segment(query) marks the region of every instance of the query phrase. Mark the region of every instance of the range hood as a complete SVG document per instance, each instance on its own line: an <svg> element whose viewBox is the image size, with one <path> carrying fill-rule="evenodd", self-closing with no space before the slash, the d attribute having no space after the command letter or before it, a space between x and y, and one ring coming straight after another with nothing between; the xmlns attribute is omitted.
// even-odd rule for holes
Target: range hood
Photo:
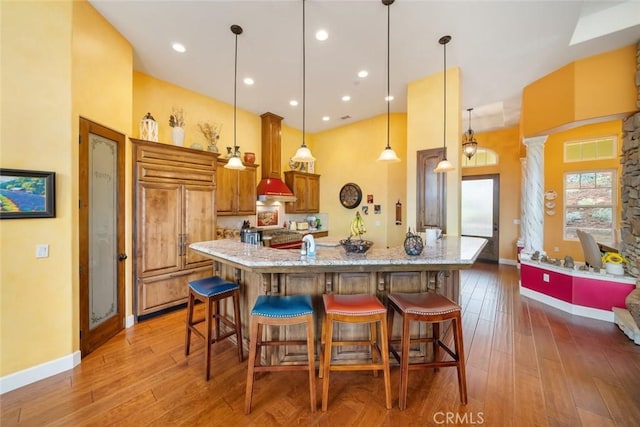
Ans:
<svg viewBox="0 0 640 427"><path fill-rule="evenodd" d="M262 162L261 166L262 174L262 178L257 188L258 201L265 202L273 201L286 202L293 202L297 200L293 193L281 179L281 122L283 118L272 113L268 112L261 115L262 123Z"/></svg>

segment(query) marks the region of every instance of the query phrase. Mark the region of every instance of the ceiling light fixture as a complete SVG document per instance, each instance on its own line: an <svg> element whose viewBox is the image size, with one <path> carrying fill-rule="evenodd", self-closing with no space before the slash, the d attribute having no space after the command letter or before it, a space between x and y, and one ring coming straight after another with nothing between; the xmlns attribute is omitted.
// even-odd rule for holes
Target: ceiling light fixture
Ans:
<svg viewBox="0 0 640 427"><path fill-rule="evenodd" d="M364 70L362 70L358 72L358 77L362 78L366 78L368 75L368 71Z"/></svg>
<svg viewBox="0 0 640 427"><path fill-rule="evenodd" d="M387 6L387 94L385 98L387 105L387 136L386 134L387 143L385 148L378 157L377 161L394 162L400 162L400 159L395 152L390 146L390 103L393 98L390 94L390 7L394 2L396 0L381 0L383 5Z"/></svg>
<svg viewBox="0 0 640 427"><path fill-rule="evenodd" d="M328 38L328 32L325 30L321 30L317 31L315 36L318 41L326 41Z"/></svg>
<svg viewBox="0 0 640 427"><path fill-rule="evenodd" d="M468 121L469 127L467 132L463 135L462 146L464 155L470 160L477 151L477 146L478 144L475 138L474 132L471 128L471 112L474 108L468 108L469 117Z"/></svg>
<svg viewBox="0 0 640 427"><path fill-rule="evenodd" d="M243 29L238 25L232 25L230 28L232 33L235 35L235 53L234 76L234 108L233 131L234 153L227 163L224 168L240 170L245 169L237 149L236 138L237 130L236 132L237 124L237 104L236 100L237 94L237 69L238 47L238 35L243 33Z"/></svg>
<svg viewBox="0 0 640 427"><path fill-rule="evenodd" d="M176 42L172 44L172 48L177 52L182 53L186 52L186 48L183 44Z"/></svg>
<svg viewBox="0 0 640 427"><path fill-rule="evenodd" d="M252 79L253 78L247 77L243 79L244 84L250 86L254 84L256 82Z"/></svg>
<svg viewBox="0 0 640 427"><path fill-rule="evenodd" d="M446 118L447 114L446 107L446 76L447 72L446 67L446 44L450 42L451 36L447 35L439 38L439 43L443 45L444 51L444 65L443 69L444 81L444 97L443 118L444 116L443 125L443 160L440 161L437 166L433 171L437 173L442 173L452 171L456 168L447 160L446 153Z"/></svg>
<svg viewBox="0 0 640 427"><path fill-rule="evenodd" d="M300 146L291 160L294 162L311 162L315 160L305 142L305 135L306 131L305 122L305 92L306 82L305 78L306 72L305 29L305 0L302 0L302 45L303 49L302 72L303 79L302 98L302 145Z"/></svg>

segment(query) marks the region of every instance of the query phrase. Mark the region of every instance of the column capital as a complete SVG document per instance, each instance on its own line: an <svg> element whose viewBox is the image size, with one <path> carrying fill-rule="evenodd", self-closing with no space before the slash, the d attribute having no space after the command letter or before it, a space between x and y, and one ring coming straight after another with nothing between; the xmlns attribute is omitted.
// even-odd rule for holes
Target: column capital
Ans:
<svg viewBox="0 0 640 427"><path fill-rule="evenodd" d="M539 145L543 145L546 141L548 139L548 135L543 135L541 136L531 137L523 139L523 142L527 147L532 146Z"/></svg>

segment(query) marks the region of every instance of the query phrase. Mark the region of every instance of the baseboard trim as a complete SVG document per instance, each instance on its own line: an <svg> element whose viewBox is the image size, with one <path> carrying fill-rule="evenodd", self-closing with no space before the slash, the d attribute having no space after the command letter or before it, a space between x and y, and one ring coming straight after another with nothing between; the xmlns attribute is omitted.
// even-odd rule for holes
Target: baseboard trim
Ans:
<svg viewBox="0 0 640 427"><path fill-rule="evenodd" d="M504 258L499 258L499 264L509 265L513 266L517 266L520 264L515 260Z"/></svg>
<svg viewBox="0 0 640 427"><path fill-rule="evenodd" d="M65 371L72 369L80 363L81 359L81 355L80 350L66 356L17 372L8 375L0 378L0 395L24 386L52 376Z"/></svg>

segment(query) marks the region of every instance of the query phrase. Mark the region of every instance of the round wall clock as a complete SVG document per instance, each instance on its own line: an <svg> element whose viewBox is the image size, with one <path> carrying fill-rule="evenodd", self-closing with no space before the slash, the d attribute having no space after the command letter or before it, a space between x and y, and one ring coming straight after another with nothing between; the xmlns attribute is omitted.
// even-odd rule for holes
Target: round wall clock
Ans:
<svg viewBox="0 0 640 427"><path fill-rule="evenodd" d="M345 208L352 209L357 207L360 203L362 199L362 192L360 188L357 184L353 183L346 183L341 189L339 193L339 198L341 203Z"/></svg>

